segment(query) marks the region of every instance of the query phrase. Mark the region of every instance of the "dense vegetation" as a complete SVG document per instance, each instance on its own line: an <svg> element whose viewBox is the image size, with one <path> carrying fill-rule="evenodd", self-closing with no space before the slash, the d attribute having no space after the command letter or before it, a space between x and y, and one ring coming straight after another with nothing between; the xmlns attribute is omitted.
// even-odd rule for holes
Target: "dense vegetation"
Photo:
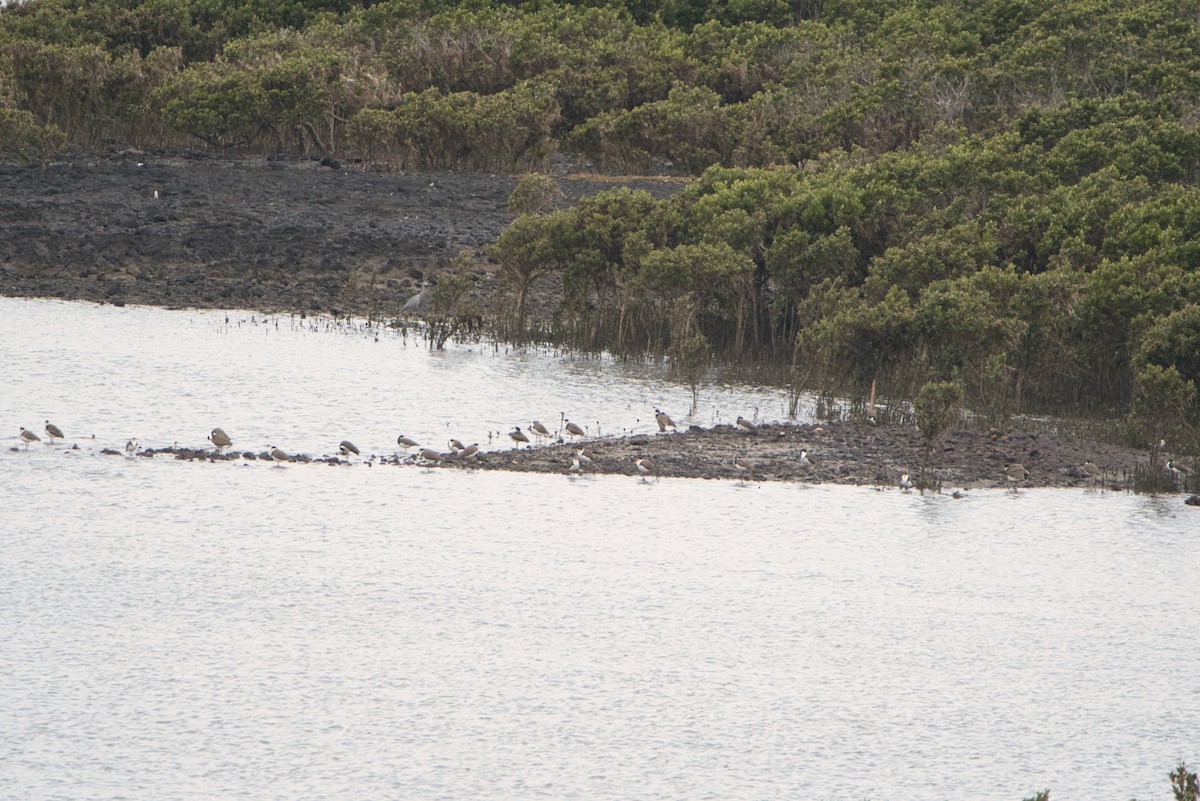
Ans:
<svg viewBox="0 0 1200 801"><path fill-rule="evenodd" d="M36 162L69 147L184 145L351 157L378 168L539 169L555 151L570 151L608 170L665 169L698 177L670 201L618 189L569 208L523 214L497 241L491 253L515 282L519 321L527 288L544 273L558 273L567 292L557 325L587 346L668 353L688 372L713 356L790 364L794 383L916 399L921 386L958 385L968 406L1002 416L1031 409L1092 408L1128 415L1132 434L1143 442L1194 442L1200 417L1200 202L1200 6L1188 0L970 0L759 0L555 3L308 0L28 0L0 11L0 151Z"/></svg>

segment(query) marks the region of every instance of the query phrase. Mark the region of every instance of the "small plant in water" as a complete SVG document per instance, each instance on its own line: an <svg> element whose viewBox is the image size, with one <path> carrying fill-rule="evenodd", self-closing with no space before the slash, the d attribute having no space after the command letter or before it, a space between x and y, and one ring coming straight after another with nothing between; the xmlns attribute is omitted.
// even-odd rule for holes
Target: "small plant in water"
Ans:
<svg viewBox="0 0 1200 801"><path fill-rule="evenodd" d="M1175 801L1200 801L1200 783L1196 772L1188 772L1186 763L1181 762L1169 776Z"/></svg>

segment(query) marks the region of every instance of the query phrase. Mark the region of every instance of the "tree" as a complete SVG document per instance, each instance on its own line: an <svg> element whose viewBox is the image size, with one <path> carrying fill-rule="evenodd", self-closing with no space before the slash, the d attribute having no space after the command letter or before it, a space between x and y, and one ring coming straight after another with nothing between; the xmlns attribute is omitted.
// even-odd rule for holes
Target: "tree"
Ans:
<svg viewBox="0 0 1200 801"><path fill-rule="evenodd" d="M964 387L958 380L929 382L921 387L914 402L918 427L922 434L923 448L921 472L919 482L922 488L930 486L928 471L931 465L933 447L942 434L954 421L964 393Z"/></svg>

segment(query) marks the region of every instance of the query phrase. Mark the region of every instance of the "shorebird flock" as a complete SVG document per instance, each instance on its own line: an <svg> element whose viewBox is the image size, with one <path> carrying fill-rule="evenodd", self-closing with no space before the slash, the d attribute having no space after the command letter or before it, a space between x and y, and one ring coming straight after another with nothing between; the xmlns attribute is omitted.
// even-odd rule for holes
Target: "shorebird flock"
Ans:
<svg viewBox="0 0 1200 801"><path fill-rule="evenodd" d="M414 463L432 465L446 461L470 462L479 459L480 445L477 441L469 444L452 437L446 441L446 450L440 450L400 433L395 439L406 461ZM534 442L560 444L569 440L582 439L589 437L589 427L570 420L563 413L557 430L553 430L539 420L534 420L524 428L515 424L508 434L516 449L532 446ZM596 456L582 446L577 448L564 466L564 472L571 478L586 476L595 464ZM274 444L269 444L254 457L281 465L298 460L309 461L308 457L291 454ZM234 440L222 427L214 427L206 438L217 454L224 454L233 448ZM632 471L643 480L658 480L660 473L654 461L648 457L632 458ZM742 480L753 476L754 466L744 455L733 459L732 471ZM181 451L178 447L159 451L143 451L137 437L131 437L124 446L123 454L130 457L143 453L150 455L160 452ZM668 413L655 407L654 418L660 433L679 429ZM345 439L338 444L337 453L341 458L361 457L361 451L352 441ZM739 415L734 428L741 433L758 435L758 425ZM18 435L26 449L32 444L43 440L32 430L21 427ZM64 439L63 431L55 424L46 419L45 432L51 443ZM812 465L806 451L801 451L800 464ZM489 432L489 443L494 436Z"/></svg>
<svg viewBox="0 0 1200 801"><path fill-rule="evenodd" d="M447 439L445 451L431 447L401 433L396 439L406 462L429 465L445 462L473 463L478 459L481 451L479 442L468 444L454 437ZM557 430L553 430L537 419L524 428L516 424L508 434L515 449L545 443L559 444L589 436L588 428L569 420L563 413ZM586 477L594 465L596 456L579 446L562 468L569 478ZM290 454L272 443L254 457L282 464L295 461L311 461L308 456ZM1010 463L1001 472L1004 481L1015 491L1029 479L1029 471L1020 463ZM755 464L743 454L734 456L727 469L742 482L755 476ZM634 457L631 470L644 481L659 479L660 472L653 460L647 457ZM1093 481L1103 481L1104 471L1095 462L1088 461L1067 471L1071 475ZM225 430L215 426L206 437L219 455L233 447L233 440ZM660 434L679 429L668 413L655 407L654 418ZM733 425L734 430L744 435L757 436L760 430L759 424L739 415ZM361 450L347 438L338 443L337 454L344 459L361 456ZM1164 470L1178 481L1186 480L1189 474L1188 467L1168 459ZM43 428L49 444L65 440L63 429L46 419ZM901 469L894 485L906 492L918 486L907 469ZM801 448L795 463L805 469L815 468L818 462L807 448ZM43 440L36 432L21 426L18 436L25 448ZM123 454L131 458L143 452L137 438L132 436L125 444ZM157 452L176 451L180 449L165 449ZM495 435L488 433L489 444Z"/></svg>

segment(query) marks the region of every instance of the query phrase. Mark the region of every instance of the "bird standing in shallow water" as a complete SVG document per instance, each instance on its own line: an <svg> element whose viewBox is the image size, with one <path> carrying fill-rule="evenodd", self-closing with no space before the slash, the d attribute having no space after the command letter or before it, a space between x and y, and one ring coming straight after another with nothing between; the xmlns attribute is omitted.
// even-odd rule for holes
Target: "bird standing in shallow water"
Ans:
<svg viewBox="0 0 1200 801"><path fill-rule="evenodd" d="M20 435L27 448L29 444L36 441L40 441L40 437L33 432L20 426Z"/></svg>
<svg viewBox="0 0 1200 801"><path fill-rule="evenodd" d="M275 462L288 462L292 461L292 457L274 445L268 445L268 454Z"/></svg>
<svg viewBox="0 0 1200 801"><path fill-rule="evenodd" d="M515 426L509 433L510 438L514 440L518 449L521 443L529 443L529 438L521 431L519 427Z"/></svg>
<svg viewBox="0 0 1200 801"><path fill-rule="evenodd" d="M230 437L219 427L212 430L208 438L211 443L216 447L218 451L230 446L232 443Z"/></svg>
<svg viewBox="0 0 1200 801"><path fill-rule="evenodd" d="M419 443L402 434L397 437L397 444L406 450L414 447L418 447Z"/></svg>
<svg viewBox="0 0 1200 801"><path fill-rule="evenodd" d="M530 428L536 435L549 438L551 435L548 429L544 424L537 420L534 420Z"/></svg>
<svg viewBox="0 0 1200 801"><path fill-rule="evenodd" d="M64 435L60 428L46 419L45 424L45 432L52 441L55 439L63 439Z"/></svg>
<svg viewBox="0 0 1200 801"><path fill-rule="evenodd" d="M339 453L344 456L351 454L360 455L359 449L351 442L347 440L343 440L339 446Z"/></svg>
<svg viewBox="0 0 1200 801"><path fill-rule="evenodd" d="M913 485L908 472L902 472L899 479L899 485L902 490L910 490Z"/></svg>
<svg viewBox="0 0 1200 801"><path fill-rule="evenodd" d="M585 430L577 424L569 420L565 420L565 430L573 436L585 436Z"/></svg>
<svg viewBox="0 0 1200 801"><path fill-rule="evenodd" d="M738 456L740 457L735 457L732 463L735 471L740 478L751 475L752 470L752 466L744 457Z"/></svg>
<svg viewBox="0 0 1200 801"><path fill-rule="evenodd" d="M138 441L135 437L128 440L125 446L124 450L127 456L133 456L136 454L138 447Z"/></svg>
<svg viewBox="0 0 1200 801"><path fill-rule="evenodd" d="M657 473L656 465L648 458L643 458L635 459L635 464L639 474L643 477Z"/></svg>
<svg viewBox="0 0 1200 801"><path fill-rule="evenodd" d="M571 464L568 468L568 473L573 476L582 474L583 470L581 462L578 457L572 457Z"/></svg>

